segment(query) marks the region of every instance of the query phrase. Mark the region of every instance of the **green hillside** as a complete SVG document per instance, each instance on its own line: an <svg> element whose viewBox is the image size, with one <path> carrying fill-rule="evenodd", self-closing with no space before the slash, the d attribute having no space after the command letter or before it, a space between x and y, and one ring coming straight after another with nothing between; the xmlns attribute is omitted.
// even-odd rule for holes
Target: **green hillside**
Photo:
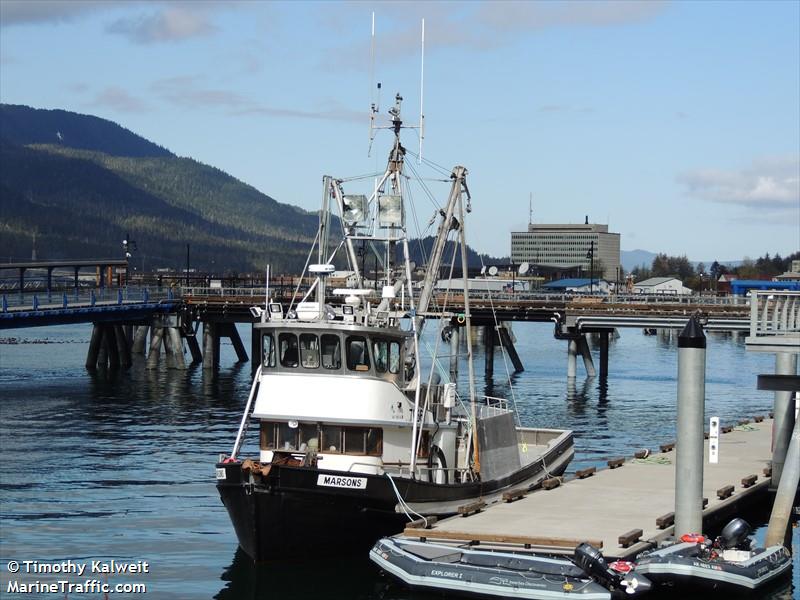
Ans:
<svg viewBox="0 0 800 600"><path fill-rule="evenodd" d="M185 264L186 244L191 243L192 266L217 272L260 271L269 263L276 272L300 270L317 227L317 216L277 201L221 171L187 158L179 158L139 137L149 147L139 145L140 156L123 156L118 153L134 143L131 133L113 124L103 126L106 132L121 139L107 140L101 146L107 150L73 148L63 143L21 145L10 140L37 140L32 132L46 130L48 123L35 127L37 114L54 111L26 111L23 126L15 123L13 114L3 105L0 144L0 260L30 259L35 231L37 258L82 258L122 256L121 242L128 235L138 246L131 265L149 270L161 267L179 268ZM82 119L96 127L96 118L70 113L74 127ZM152 155L141 155L148 147Z"/></svg>
<svg viewBox="0 0 800 600"><path fill-rule="evenodd" d="M0 104L0 138L17 145L42 144L56 144L71 148L97 151L112 155L136 157L153 156L175 156L166 149L151 142L111 121L88 115L79 114L63 110L48 110L19 105Z"/></svg>

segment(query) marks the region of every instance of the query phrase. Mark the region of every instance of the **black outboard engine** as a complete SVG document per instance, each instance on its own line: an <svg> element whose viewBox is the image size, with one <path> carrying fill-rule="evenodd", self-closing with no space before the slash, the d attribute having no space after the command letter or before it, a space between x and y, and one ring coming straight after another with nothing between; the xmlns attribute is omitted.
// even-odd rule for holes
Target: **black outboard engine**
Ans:
<svg viewBox="0 0 800 600"><path fill-rule="evenodd" d="M621 595L628 597L636 594L640 595L649 592L653 584L646 577L631 571L634 567L633 563L622 561L609 565L600 550L585 542L577 546L574 553L574 562L593 579L611 591L614 597ZM620 570L611 567L621 567L625 567Z"/></svg>
<svg viewBox="0 0 800 600"><path fill-rule="evenodd" d="M585 542L577 546L574 553L574 560L577 565L593 578L597 579L600 583L609 588L617 588L623 578L619 574L611 570L600 550Z"/></svg>
<svg viewBox="0 0 800 600"><path fill-rule="evenodd" d="M749 540L747 539L751 532L751 527L744 519L736 518L729 522L723 529L720 535L717 539L717 543L721 549L732 549L736 548L745 550L749 549Z"/></svg>

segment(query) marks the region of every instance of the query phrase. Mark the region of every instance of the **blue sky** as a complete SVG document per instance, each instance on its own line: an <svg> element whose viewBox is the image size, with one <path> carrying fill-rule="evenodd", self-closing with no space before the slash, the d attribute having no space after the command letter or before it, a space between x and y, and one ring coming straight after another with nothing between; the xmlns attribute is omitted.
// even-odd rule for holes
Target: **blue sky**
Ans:
<svg viewBox="0 0 800 600"><path fill-rule="evenodd" d="M367 156L371 14L375 11L377 35L375 81L382 82L381 110L385 113L395 92L403 93L405 121L417 121L419 109L420 19L425 17L425 157L449 167L460 163L468 168L474 210L467 229L472 246L497 256L510 253L510 231L526 228L530 193L536 222L606 222L621 235L621 247L688 255L693 260L726 260L777 252L784 255L800 249L800 2L635 2L306 2L0 1L0 101L71 110L110 119L174 151L220 168L279 200L313 210L319 208L322 174L345 176L370 172L382 164L389 138L378 136L371 158ZM430 204L419 206L420 222L427 222ZM410 132L405 145L417 149L415 132ZM443 201L447 188L431 186Z"/></svg>

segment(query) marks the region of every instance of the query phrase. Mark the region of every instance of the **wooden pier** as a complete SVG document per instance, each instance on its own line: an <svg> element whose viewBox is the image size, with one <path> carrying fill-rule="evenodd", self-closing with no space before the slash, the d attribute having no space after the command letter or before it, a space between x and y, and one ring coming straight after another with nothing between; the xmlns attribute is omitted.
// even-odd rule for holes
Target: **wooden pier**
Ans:
<svg viewBox="0 0 800 600"><path fill-rule="evenodd" d="M645 458L611 459L607 468L596 470L586 469L562 484L523 495L521 491L506 494L508 501L495 503L463 517L457 516L434 523L429 529L407 527L401 536L440 542L477 543L481 546L554 553L571 553L577 544L587 541L601 548L605 556L611 558L630 558L672 535L675 488L675 450L664 444L666 451L651 453ZM719 464L708 464L708 441L705 445L703 492L704 500L703 520L706 527L738 513L742 507L763 498L768 491L772 420L758 417L758 422L741 423L719 437Z"/></svg>

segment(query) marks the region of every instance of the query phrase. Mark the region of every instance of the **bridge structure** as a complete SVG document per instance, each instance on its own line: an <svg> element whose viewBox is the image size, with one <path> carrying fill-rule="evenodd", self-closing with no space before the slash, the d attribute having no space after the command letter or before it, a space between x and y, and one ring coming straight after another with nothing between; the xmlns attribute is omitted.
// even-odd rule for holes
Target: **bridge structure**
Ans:
<svg viewBox="0 0 800 600"><path fill-rule="evenodd" d="M219 364L220 338L230 338L240 362L249 359L237 329L237 324L251 325L260 318L250 308L265 305L265 290L259 287L183 287L156 290L124 288L93 290L72 295L65 292L50 301L39 301L35 295L3 296L0 329L84 322L95 324L86 365L126 366L128 353L146 355L151 368L158 367L161 350L169 367L185 369L184 346L190 351L192 363L201 363L205 369L216 369ZM590 348L590 340L599 346L600 378L608 375L609 339L619 328L637 328L648 332L681 330L692 315L701 315L706 330L739 333L751 332L753 310L761 317L772 304L771 295L759 292L751 298L706 296L685 297L628 295L594 296L547 294L509 294L477 292L470 295L472 325L478 329L476 338L484 345L485 369L487 376L493 374L495 350L499 347L510 359L516 371L524 371L524 365L514 346L513 322L552 322L554 336L567 344L567 378L577 377L577 357L581 355L587 376L597 375ZM464 296L449 295L445 309L425 316L449 320L450 370L456 375L460 356L459 344L464 323ZM776 327L797 331L799 302L790 309L782 308ZM288 294L272 293L272 301L289 305L291 300ZM260 356L257 336L252 336L251 356ZM439 307L445 303L444 295L436 297Z"/></svg>
<svg viewBox="0 0 800 600"><path fill-rule="evenodd" d="M0 263L0 287L7 288L15 287L19 293L23 293L32 284L44 283L44 291L51 295L54 290L53 281L53 275L56 270L69 272L72 280L72 287L77 290L80 286L80 270L93 269L97 287L104 288L113 284L113 276L114 270L124 268L127 272L128 264L127 259L103 258L105 259L73 259ZM6 281L9 272L14 273L10 278L10 285ZM36 273L44 273L43 282L40 277L36 277ZM26 274L30 275L26 281Z"/></svg>

